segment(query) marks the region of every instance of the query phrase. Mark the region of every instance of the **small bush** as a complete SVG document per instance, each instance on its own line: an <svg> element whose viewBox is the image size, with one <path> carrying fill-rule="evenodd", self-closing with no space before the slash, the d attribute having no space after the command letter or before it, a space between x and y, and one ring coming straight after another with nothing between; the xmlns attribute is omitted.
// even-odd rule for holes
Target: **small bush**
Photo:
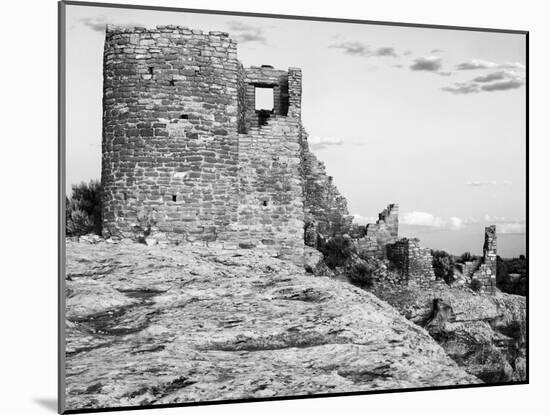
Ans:
<svg viewBox="0 0 550 415"><path fill-rule="evenodd" d="M470 287L473 291L479 292L480 291L482 287L482 283L478 280L477 279L473 279L471 282Z"/></svg>
<svg viewBox="0 0 550 415"><path fill-rule="evenodd" d="M101 234L102 227L101 224L101 185L99 181L92 180L88 184L83 182L81 184L72 186L72 192L71 196L65 198L66 206L65 212L66 234L68 236L78 236L93 233Z"/></svg>
<svg viewBox="0 0 550 415"><path fill-rule="evenodd" d="M432 264L434 272L437 279L442 279L449 284L454 281L454 273L455 263L454 259L450 254L446 252L441 250L433 250L431 251L433 258Z"/></svg>
<svg viewBox="0 0 550 415"><path fill-rule="evenodd" d="M340 267L346 264L356 252L355 247L351 239L343 236L337 236L330 239L326 243L321 243L319 249L324 255L325 263L331 268Z"/></svg>
<svg viewBox="0 0 550 415"><path fill-rule="evenodd" d="M352 282L362 287L370 287L374 284L376 268L375 264L362 261L354 264L347 273L348 276Z"/></svg>

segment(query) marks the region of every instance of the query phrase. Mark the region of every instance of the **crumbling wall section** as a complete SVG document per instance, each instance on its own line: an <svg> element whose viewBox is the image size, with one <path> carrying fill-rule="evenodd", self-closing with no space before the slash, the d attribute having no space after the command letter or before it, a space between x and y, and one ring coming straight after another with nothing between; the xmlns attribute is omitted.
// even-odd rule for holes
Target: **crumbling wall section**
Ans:
<svg viewBox="0 0 550 415"><path fill-rule="evenodd" d="M363 231L356 240L356 245L359 253L363 256L386 257L386 246L396 242L398 237L398 222L399 208L397 204L390 204L379 214L379 218L376 223L366 225Z"/></svg>
<svg viewBox="0 0 550 415"><path fill-rule="evenodd" d="M472 274L472 286L477 285L480 291L488 293L494 294L496 289L497 252L497 243L496 226L492 225L485 228L485 235L483 251L483 258L477 270Z"/></svg>
<svg viewBox="0 0 550 415"><path fill-rule="evenodd" d="M422 286L429 286L436 283L436 278L433 269L433 258L429 248L421 247L419 239L415 238L403 238L392 244L387 244L387 257L401 274L402 281L408 284L410 283Z"/></svg>
<svg viewBox="0 0 550 415"><path fill-rule="evenodd" d="M307 133L302 130L301 153L302 161L301 172L304 186L303 191L305 199L305 219L304 238L307 245L316 247L318 236L329 237L348 233L353 219L349 214L346 200L340 193L334 183L332 176L327 175L324 163L318 160L314 153L310 151L307 141Z"/></svg>

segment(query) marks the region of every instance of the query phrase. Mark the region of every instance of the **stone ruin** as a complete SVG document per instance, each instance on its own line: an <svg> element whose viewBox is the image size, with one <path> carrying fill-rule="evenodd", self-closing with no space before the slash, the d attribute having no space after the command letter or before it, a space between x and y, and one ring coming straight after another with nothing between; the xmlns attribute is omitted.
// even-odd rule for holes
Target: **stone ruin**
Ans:
<svg viewBox="0 0 550 415"><path fill-rule="evenodd" d="M386 209L379 214L379 218L376 223L366 225L363 229L359 230L358 235L356 235L356 244L358 252L363 256L385 256L386 250L386 246L396 242L398 237L398 221L399 209L397 204L390 204Z"/></svg>
<svg viewBox="0 0 550 415"><path fill-rule="evenodd" d="M104 53L103 142L102 146L103 226L105 235L144 240L153 243L206 243L229 247L267 248L282 256L300 256L306 243L314 244L317 232L332 234L351 223L345 200L339 193L323 166L309 150L306 133L301 124L302 73L298 67L280 71L268 65L246 68L237 60L237 45L226 33L192 30L178 26L158 26L154 29L107 26ZM256 96L267 91L271 100L265 109L258 106Z"/></svg>
<svg viewBox="0 0 550 415"><path fill-rule="evenodd" d="M402 238L394 243L387 245L387 257L399 271L404 283L414 283L421 286L429 286L437 283L433 268L433 258L430 249L420 246L420 242L418 238Z"/></svg>
<svg viewBox="0 0 550 415"><path fill-rule="evenodd" d="M388 260L399 274L398 283L407 285L412 284L423 287L434 286L445 282L436 278L433 267L433 257L429 248L421 246L419 238L398 238L399 220L399 208L397 204L391 204L379 214L379 218L375 223L364 226L353 225L350 232L352 240L360 257L365 258L373 257ZM496 229L495 224L485 228L485 238L482 257L472 261L456 264L455 276L458 280L452 285L473 288L482 292L494 293L496 288L496 268L497 264L496 243ZM393 279L387 281L396 283Z"/></svg>
<svg viewBox="0 0 550 415"><path fill-rule="evenodd" d="M158 26L154 29L117 27L108 25L104 47L103 102L102 181L103 192L102 215L104 236L136 239L152 243L182 243L215 245L225 248L247 248L270 249L280 256L295 259L302 257L306 245L316 247L319 238L351 233L361 255L388 258L400 270L403 280L425 286L435 282L430 251L420 246L418 239L398 239L398 205L392 203L381 213L376 223L353 228L346 201L327 174L324 166L309 149L306 132L301 121L302 72L299 68L280 70L268 65L245 68L237 58L237 44L224 32L205 32L178 26ZM496 238L493 226L486 236L483 261L471 268L471 279L479 281L485 291L494 292L496 269ZM266 105L259 101L260 94L270 100Z"/></svg>
<svg viewBox="0 0 550 415"><path fill-rule="evenodd" d="M494 293L496 289L497 255L497 245L496 226L492 225L485 228L485 236L483 250L483 257L478 259L460 264L459 270L463 277L461 283L476 287L480 291L490 293Z"/></svg>

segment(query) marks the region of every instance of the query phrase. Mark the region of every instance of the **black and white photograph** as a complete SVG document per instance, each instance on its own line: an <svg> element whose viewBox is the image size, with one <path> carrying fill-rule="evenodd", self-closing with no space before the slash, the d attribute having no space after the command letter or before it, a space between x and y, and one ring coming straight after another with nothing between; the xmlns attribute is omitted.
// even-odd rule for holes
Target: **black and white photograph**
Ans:
<svg viewBox="0 0 550 415"><path fill-rule="evenodd" d="M99 411L473 387L529 384L528 263L528 37L527 31L207 11L107 6L68 1L59 3L61 92L60 157L61 261L60 268L60 412Z"/></svg>

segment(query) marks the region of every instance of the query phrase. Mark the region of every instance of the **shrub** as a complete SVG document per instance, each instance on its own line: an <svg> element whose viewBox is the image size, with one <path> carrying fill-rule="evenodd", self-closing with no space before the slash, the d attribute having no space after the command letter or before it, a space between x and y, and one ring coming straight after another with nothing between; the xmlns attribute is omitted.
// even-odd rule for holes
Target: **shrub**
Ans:
<svg viewBox="0 0 550 415"><path fill-rule="evenodd" d="M475 279L474 278L471 282L470 287L473 291L479 292L481 290L482 284L479 280Z"/></svg>
<svg viewBox="0 0 550 415"><path fill-rule="evenodd" d="M434 273L437 279L442 279L449 284L454 281L454 274L455 262L453 257L448 253L444 251L436 250L431 251L433 258L432 264L434 271Z"/></svg>
<svg viewBox="0 0 550 415"><path fill-rule="evenodd" d="M321 243L319 249L324 255L325 263L331 268L339 267L345 265L346 262L351 259L352 255L356 253L355 247L350 238L342 236L337 236L330 239L325 243Z"/></svg>
<svg viewBox="0 0 550 415"><path fill-rule="evenodd" d="M83 182L77 185L72 185L72 192L71 196L65 198L66 206L65 212L66 234L68 236L75 236L84 235L93 232L101 235L101 185L99 181L92 180L88 184Z"/></svg>
<svg viewBox="0 0 550 415"><path fill-rule="evenodd" d="M496 279L497 284L506 284L509 278L509 274L508 267L505 261L499 256L497 256Z"/></svg>
<svg viewBox="0 0 550 415"><path fill-rule="evenodd" d="M356 263L348 270L347 274L351 281L352 282L362 287L371 287L374 283L375 277L375 273L377 269L376 265L372 263L363 261Z"/></svg>

